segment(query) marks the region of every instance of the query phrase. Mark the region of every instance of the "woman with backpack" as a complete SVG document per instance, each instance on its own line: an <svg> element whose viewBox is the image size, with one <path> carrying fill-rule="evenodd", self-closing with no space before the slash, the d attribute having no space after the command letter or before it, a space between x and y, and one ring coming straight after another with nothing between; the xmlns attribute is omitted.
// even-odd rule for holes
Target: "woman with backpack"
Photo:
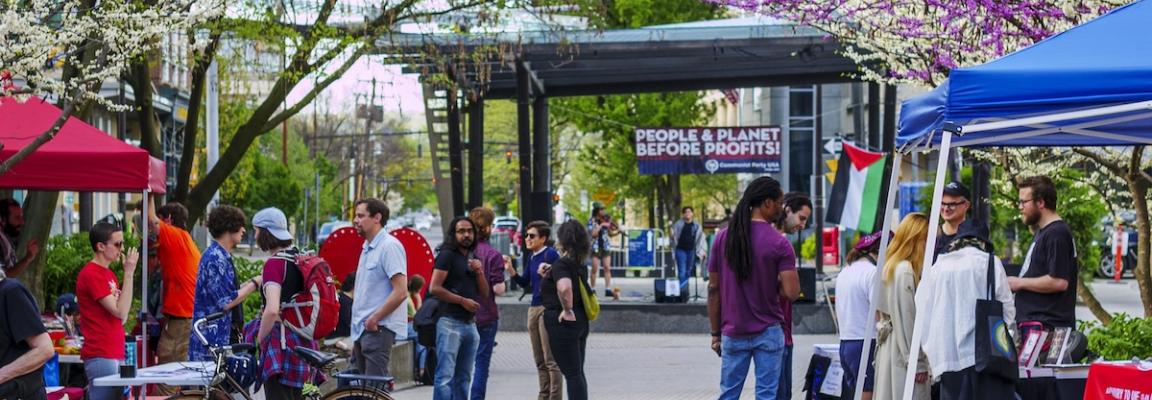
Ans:
<svg viewBox="0 0 1152 400"><path fill-rule="evenodd" d="M245 338L247 342L256 343L260 350L261 377L266 400L303 399L302 391L304 384L312 381L315 371L306 362L291 350L298 346L317 349L316 342L284 327L280 318L281 304L303 289L304 279L293 260L301 252L293 245L292 234L288 231L286 216L281 210L274 208L265 208L254 215L253 222L256 243L261 250L271 255L264 265L262 276L263 283L261 292L264 304L260 318L249 323L245 328Z"/></svg>
<svg viewBox="0 0 1152 400"><path fill-rule="evenodd" d="M561 256L551 267L542 272L541 289L541 301L544 307L543 320L553 358L558 365L566 381L568 400L581 400L588 399L588 386L584 370L587 339L589 332L589 318L585 308L581 292L586 289L590 295L594 295L587 283L588 273L584 263L591 252L591 239L589 233L581 223L571 220L559 226L555 245Z"/></svg>

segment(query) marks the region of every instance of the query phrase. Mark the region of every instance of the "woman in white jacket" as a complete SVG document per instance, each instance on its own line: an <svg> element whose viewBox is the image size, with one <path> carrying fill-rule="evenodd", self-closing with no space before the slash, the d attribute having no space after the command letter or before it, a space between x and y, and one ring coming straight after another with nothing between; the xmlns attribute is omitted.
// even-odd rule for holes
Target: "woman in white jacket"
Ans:
<svg viewBox="0 0 1152 400"><path fill-rule="evenodd" d="M1009 399L1014 396L1013 383L997 377L980 374L975 371L976 301L987 298L987 274L989 257L993 257L993 298L1002 303L1005 323L1009 325L1008 332L1015 332L1015 313L1014 300L1001 261L993 256L987 228L981 223L969 220L960 225L955 239L925 274L916 298L917 313L920 317L916 328L921 331L922 345L930 363L932 378L940 383L940 398L944 400Z"/></svg>
<svg viewBox="0 0 1152 400"><path fill-rule="evenodd" d="M927 378L928 366L923 354L917 350L919 346L912 346L913 328L916 314L915 303L915 294L923 266L925 243L927 239L928 219L923 213L911 213L904 218L896 230L882 270L882 282L873 297L878 314L876 360L874 366L876 377L874 384L874 399L902 399L905 390L912 390L912 400L928 400L931 396ZM913 388L904 387L907 368L915 368L917 373Z"/></svg>

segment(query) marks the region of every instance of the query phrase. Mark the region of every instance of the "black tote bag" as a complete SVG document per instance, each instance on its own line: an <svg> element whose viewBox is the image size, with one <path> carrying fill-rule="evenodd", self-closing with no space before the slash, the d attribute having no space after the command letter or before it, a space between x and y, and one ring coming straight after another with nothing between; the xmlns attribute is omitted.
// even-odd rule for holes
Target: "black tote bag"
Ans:
<svg viewBox="0 0 1152 400"><path fill-rule="evenodd" d="M1003 304L995 299L993 290L995 279L994 275L993 254L989 253L987 269L987 299L977 299L975 311L976 319L975 355L976 359L975 370L982 374L996 376L1014 383L1019 378L1019 374L1016 349L1008 327L1003 315Z"/></svg>

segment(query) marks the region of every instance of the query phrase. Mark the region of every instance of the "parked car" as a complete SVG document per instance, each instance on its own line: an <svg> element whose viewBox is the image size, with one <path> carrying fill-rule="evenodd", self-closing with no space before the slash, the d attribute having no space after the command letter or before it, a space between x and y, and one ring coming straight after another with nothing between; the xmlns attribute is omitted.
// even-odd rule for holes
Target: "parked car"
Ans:
<svg viewBox="0 0 1152 400"><path fill-rule="evenodd" d="M321 225L320 229L317 235L317 242L318 246L322 246L324 242L331 234L333 232L341 228L347 227L351 227L353 225L346 221L330 221L332 222L327 222Z"/></svg>

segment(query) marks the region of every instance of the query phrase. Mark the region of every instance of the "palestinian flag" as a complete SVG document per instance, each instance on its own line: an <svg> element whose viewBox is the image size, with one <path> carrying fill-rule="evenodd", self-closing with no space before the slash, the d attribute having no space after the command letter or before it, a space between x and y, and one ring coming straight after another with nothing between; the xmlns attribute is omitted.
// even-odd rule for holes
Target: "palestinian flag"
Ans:
<svg viewBox="0 0 1152 400"><path fill-rule="evenodd" d="M826 207L826 222L865 233L874 232L879 205L885 161L884 154L864 150L844 142L843 150L838 162L832 189Z"/></svg>

